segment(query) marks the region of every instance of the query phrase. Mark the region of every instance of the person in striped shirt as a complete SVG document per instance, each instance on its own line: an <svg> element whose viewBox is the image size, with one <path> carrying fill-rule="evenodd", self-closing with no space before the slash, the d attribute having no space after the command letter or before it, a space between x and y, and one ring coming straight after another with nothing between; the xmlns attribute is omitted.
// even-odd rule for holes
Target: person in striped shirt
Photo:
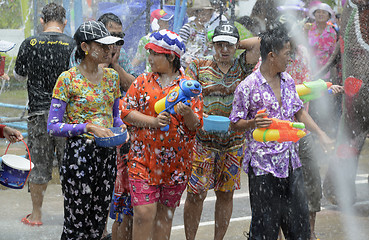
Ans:
<svg viewBox="0 0 369 240"><path fill-rule="evenodd" d="M184 208L184 218L186 238L188 240L194 239L197 231L202 211L203 202L209 189L214 189L217 198L215 208L215 235L214 239L223 239L228 227L229 222L232 212L234 190L240 189L240 177L241 163L243 151L244 137L243 133L228 130L226 133L218 132L211 132L199 129L196 135L194 151L194 161L192 167L192 173L188 183L187 196ZM239 34L236 27L228 23L225 23L216 27L212 40L213 47L216 53L209 59L195 59L186 70L186 75L200 82L203 88L204 118L206 115L220 115L228 118L232 109L233 94L238 84L250 74L259 56L259 41L257 37L239 41ZM234 56L237 49L247 49L237 59Z"/></svg>

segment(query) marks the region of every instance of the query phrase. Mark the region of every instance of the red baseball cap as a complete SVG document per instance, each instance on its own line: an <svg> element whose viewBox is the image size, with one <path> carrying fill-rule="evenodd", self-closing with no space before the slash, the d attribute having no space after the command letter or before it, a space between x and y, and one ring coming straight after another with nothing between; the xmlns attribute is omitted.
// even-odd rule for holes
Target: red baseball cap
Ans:
<svg viewBox="0 0 369 240"><path fill-rule="evenodd" d="M157 9L153 11L150 16L150 22L151 22L155 19L166 21L168 21L173 18L173 15L169 14L163 10L161 9Z"/></svg>

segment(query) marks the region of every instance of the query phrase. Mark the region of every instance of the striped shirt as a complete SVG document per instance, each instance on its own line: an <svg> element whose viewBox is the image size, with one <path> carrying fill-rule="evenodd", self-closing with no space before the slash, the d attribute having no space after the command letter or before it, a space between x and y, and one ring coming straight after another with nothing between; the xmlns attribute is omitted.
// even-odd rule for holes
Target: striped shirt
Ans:
<svg viewBox="0 0 369 240"><path fill-rule="evenodd" d="M234 63L227 73L223 73L219 68L213 59L195 59L186 70L186 75L198 81L202 84L203 92L204 113L211 115L217 115L229 117L232 109L232 104L234 96L234 92L239 83L249 75L252 71L254 64L247 64L245 60L246 51L240 57L234 60ZM225 133L209 132L199 129L196 138L205 146L222 151L242 146L244 139L243 133L230 131Z"/></svg>

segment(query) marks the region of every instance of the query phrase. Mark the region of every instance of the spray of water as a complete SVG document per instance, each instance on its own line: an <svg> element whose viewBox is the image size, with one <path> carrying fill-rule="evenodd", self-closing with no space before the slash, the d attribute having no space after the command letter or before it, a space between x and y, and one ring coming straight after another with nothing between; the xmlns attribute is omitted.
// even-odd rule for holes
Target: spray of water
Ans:
<svg viewBox="0 0 369 240"><path fill-rule="evenodd" d="M343 224L345 237L343 239L355 240L360 239L364 239L364 232L359 227L359 223L356 216L354 207L355 185L352 186L350 183L355 183L356 171L357 168L358 154L347 154L342 158L336 154L339 149L337 148L328 155L322 151L317 156L319 161L327 163L332 160L333 164L329 164L330 172L332 175L332 183L337 197L335 199L342 213L341 216L341 220ZM308 47L306 36L302 30L304 22L302 20L296 13L288 13L293 16L285 17L285 24L291 29L290 36L292 37L292 41L297 45L302 44ZM332 100L333 96L326 96L319 100L318 104L318 114L319 118L329 122L332 120L332 116L336 115L334 108L332 108ZM337 141L337 146L344 143L348 146L353 146L357 149L361 149L364 142L357 142L353 143L345 132L344 124L349 124L341 121L340 132ZM311 64L311 73L315 73L323 66L318 66L314 57L316 56L309 56L312 60ZM310 48L309 51L310 55L314 52ZM355 174L351 176L347 176L350 172ZM363 139L359 137L355 139L361 139L365 140L365 136ZM333 121L328 125L334 125ZM351 181L347 180L352 177Z"/></svg>

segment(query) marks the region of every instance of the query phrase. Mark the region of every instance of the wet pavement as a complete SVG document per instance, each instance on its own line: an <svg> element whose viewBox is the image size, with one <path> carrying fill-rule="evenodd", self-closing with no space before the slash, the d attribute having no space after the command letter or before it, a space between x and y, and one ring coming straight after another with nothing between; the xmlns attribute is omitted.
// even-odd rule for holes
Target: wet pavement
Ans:
<svg viewBox="0 0 369 240"><path fill-rule="evenodd" d="M43 226L39 227L32 227L24 225L20 221L26 214L30 213L31 205L30 195L27 191L27 187L21 190L14 190L0 187L0 240L52 240L60 239L62 229L63 217L63 202L60 185L58 183L57 173L45 194L43 208ZM359 167L356 181L357 197L357 202L354 208L355 212L348 214L343 214L336 206L332 205L323 198L322 203L322 211L317 214L316 231L317 236L322 240L360 240L369 239L369 187L368 183L369 163L369 140L367 139L362 152L359 163ZM250 224L250 208L246 173L241 175L242 185L241 190L235 192L233 215L225 239L230 240L246 239L243 232L247 232ZM214 192L210 191L204 204L204 208L198 233L196 239L199 240L206 240L213 239L214 225L214 205L215 201ZM177 210L174 217L171 239L178 240L184 240L183 217L183 205L185 197L183 195L181 205ZM327 166L327 162L321 162L321 169L322 175L326 170ZM4 147L0 145L0 153L4 153ZM113 221L109 221L109 232Z"/></svg>

